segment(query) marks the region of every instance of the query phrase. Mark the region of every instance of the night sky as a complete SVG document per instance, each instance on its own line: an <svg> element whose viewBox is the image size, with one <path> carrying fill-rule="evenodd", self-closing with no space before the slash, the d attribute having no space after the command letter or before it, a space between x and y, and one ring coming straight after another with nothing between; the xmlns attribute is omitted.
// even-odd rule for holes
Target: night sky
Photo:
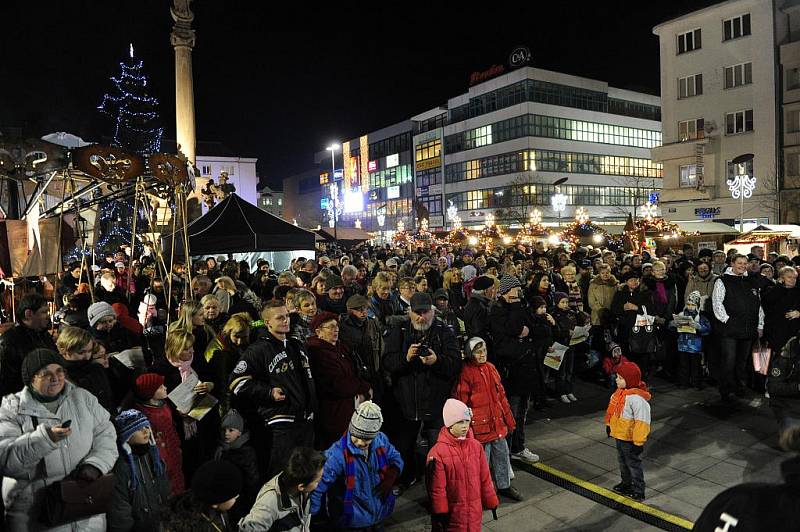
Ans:
<svg viewBox="0 0 800 532"><path fill-rule="evenodd" d="M654 24L717 2L710 0L673 0L614 2L569 2L565 1L513 3L481 2L469 7L450 2L369 3L364 7L319 10L309 1L291 13L275 2L196 0L194 7L197 42L193 56L198 141L220 141L241 156L259 157L258 169L263 181L280 186L282 178L309 167L314 152L322 149L332 140L345 140L391 124L431 108L467 90L469 73L506 61L509 51L519 45L529 45L536 67L607 81L613 86L659 94L658 38L651 33ZM23 127L29 137L56 131L68 131L95 142L111 136L111 123L96 109L132 42L149 75L151 94L159 98L167 138L174 138L174 55L168 39L172 24L168 0L34 2L30 0L3 0L0 56L0 127Z"/></svg>

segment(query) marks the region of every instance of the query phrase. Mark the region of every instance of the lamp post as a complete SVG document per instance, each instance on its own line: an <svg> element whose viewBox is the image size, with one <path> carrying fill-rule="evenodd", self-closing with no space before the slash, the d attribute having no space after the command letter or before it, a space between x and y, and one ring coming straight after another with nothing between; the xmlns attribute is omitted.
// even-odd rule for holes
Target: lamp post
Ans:
<svg viewBox="0 0 800 532"><path fill-rule="evenodd" d="M744 199L752 196L756 183L756 177L747 175L746 164L753 160L754 154L743 154L731 160L737 169L733 179L728 181L728 186L733 199L740 199L740 233L744 233L743 228Z"/></svg>
<svg viewBox="0 0 800 532"><path fill-rule="evenodd" d="M333 226L334 230L334 234L335 244L338 248L338 241L337 220L338 216L337 212L338 204L338 185L333 199L334 203L333 214L334 225ZM335 183L335 151L339 149L340 145L338 143L334 143L329 146L325 149L331 152L331 165L332 163L331 172L331 176Z"/></svg>

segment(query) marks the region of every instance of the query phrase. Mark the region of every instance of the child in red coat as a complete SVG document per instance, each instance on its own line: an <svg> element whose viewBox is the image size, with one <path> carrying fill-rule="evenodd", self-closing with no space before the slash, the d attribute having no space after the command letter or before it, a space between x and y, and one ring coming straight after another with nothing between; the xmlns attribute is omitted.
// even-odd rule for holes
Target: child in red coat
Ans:
<svg viewBox="0 0 800 532"><path fill-rule="evenodd" d="M451 398L446 401L443 411L444 426L440 431L437 442L430 451L427 458L427 487L431 505L433 531L463 531L468 532L481 530L483 508L495 509L499 504L483 448L474 437L470 424L472 416L471 410L463 402Z"/></svg>
<svg viewBox="0 0 800 532"><path fill-rule="evenodd" d="M182 458L181 443L174 425L172 413L165 401L167 397L167 392L164 382L164 377L155 373L144 373L137 378L135 382L136 408L148 418L161 457L165 464L170 487L171 497L185 492L185 481L182 469Z"/></svg>
<svg viewBox="0 0 800 532"><path fill-rule="evenodd" d="M473 410L471 425L475 437L484 447L487 459L493 474L498 493L516 501L522 501L523 497L519 491L511 485L511 470L509 449L505 438L516 426L500 376L494 365L487 361L487 351L485 341L477 336L468 340L464 355L464 364L453 395Z"/></svg>

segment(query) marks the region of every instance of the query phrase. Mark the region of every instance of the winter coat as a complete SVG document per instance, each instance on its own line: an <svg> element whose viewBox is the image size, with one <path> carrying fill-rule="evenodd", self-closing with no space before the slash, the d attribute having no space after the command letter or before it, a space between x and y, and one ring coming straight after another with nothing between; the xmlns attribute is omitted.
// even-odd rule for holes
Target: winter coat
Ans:
<svg viewBox="0 0 800 532"><path fill-rule="evenodd" d="M115 429L106 410L102 408L92 394L66 381L55 415L34 398L27 387L20 392L3 397L0 409L0 461L3 465L2 490L6 513L6 527L9 532L21 532L47 530L82 532L87 531L105 532L106 528L105 513L59 527L47 528L35 519L42 513L41 498L45 487L62 479L84 464L92 465L105 474L111 471L118 457ZM66 420L72 420L72 432L68 439L57 443L52 441L45 427L59 424Z"/></svg>
<svg viewBox="0 0 800 532"><path fill-rule="evenodd" d="M515 429L516 425L498 371L489 361L483 364L473 363L464 364L459 380L452 395L471 408L473 413L471 425L475 438L483 444L505 437Z"/></svg>
<svg viewBox="0 0 800 532"><path fill-rule="evenodd" d="M489 343L491 334L490 331L489 312L491 301L483 295L474 292L464 308L464 323L466 331L466 336L469 338L478 336ZM493 354L490 348L489 352Z"/></svg>
<svg viewBox="0 0 800 532"><path fill-rule="evenodd" d="M727 530L731 532L759 532L766 531L783 532L794 530L800 520L800 457L795 457L781 463L781 472L784 480L783 484L749 483L741 484L728 489L716 496L706 507L695 523L693 530L697 532L711 532ZM728 526L734 519L738 523L734 526Z"/></svg>
<svg viewBox="0 0 800 532"><path fill-rule="evenodd" d="M461 370L461 358L456 339L451 330L442 322L435 318L430 328L424 332L417 332L411 325L410 320L407 316L397 324L392 327L385 339L382 363L384 368L391 373L394 384L393 391L405 419L410 420L441 421L441 411ZM418 356L408 361L406 355L411 344L425 342L437 356L436 362L431 365L424 365Z"/></svg>
<svg viewBox="0 0 800 532"><path fill-rule="evenodd" d="M160 529L161 508L165 507L170 493L168 480L164 471L157 475L149 454L142 456L131 454L131 458L136 477L136 486L134 490L131 466L127 456L120 456L113 469L115 480L114 492L107 515L109 532L149 532Z"/></svg>
<svg viewBox="0 0 800 532"><path fill-rule="evenodd" d="M347 522L342 511L345 488L347 460L341 444L341 438L335 442L325 451L326 459L322 479L311 497L311 513L315 515L326 502L328 515L336 521L337 529L362 528L380 524L393 512L395 503L395 495L390 493L385 499L374 491L382 479L376 448L382 448L386 458L387 466L394 466L401 472L404 465L400 454L390 442L384 433L379 432L370 445L369 452L365 455L363 451L352 444L348 430L345 436L348 453L353 457L355 469L355 483L353 497L353 519Z"/></svg>
<svg viewBox="0 0 800 532"><path fill-rule="evenodd" d="M370 382L374 391L383 384L383 372L381 368L381 357L383 349L383 338L381 332L381 326L375 318L368 318L363 323L354 316L346 316L340 322L340 330L339 341L353 356L354 360L360 361L367 369L368 375L361 374L360 377Z"/></svg>
<svg viewBox="0 0 800 532"><path fill-rule="evenodd" d="M135 319L129 315L129 311L127 305L120 303L116 303L112 306L117 316L117 320L121 326L125 328L137 339L139 339L143 333L143 326Z"/></svg>
<svg viewBox="0 0 800 532"><path fill-rule="evenodd" d="M208 345L203 356L206 360L208 377L214 384L214 389L212 393L219 401L220 412L224 415L230 408L231 399L228 385L228 381L233 370L242 353L238 347L230 342L229 338L221 334L213 340Z"/></svg>
<svg viewBox="0 0 800 532"><path fill-rule="evenodd" d="M101 406L107 410L111 416L116 414L118 404L115 399L106 370L104 367L90 360L65 360L63 366L67 373L67 377L69 381L93 394L97 399Z"/></svg>
<svg viewBox="0 0 800 532"><path fill-rule="evenodd" d="M651 395L647 391L637 388L631 389L618 389L612 394L605 418L605 423L610 429L610 436L618 440L631 442L635 445L643 446L650 432L651 418L651 411L649 402ZM619 415L612 413L614 403L622 403Z"/></svg>
<svg viewBox="0 0 800 532"><path fill-rule="evenodd" d="M774 352L779 352L788 340L800 332L800 319L787 319L784 314L793 310L800 310L800 287L787 288L782 284L777 284L765 290L762 296L762 303L765 315L764 326L764 337Z"/></svg>
<svg viewBox="0 0 800 532"><path fill-rule="evenodd" d="M94 339L104 345L108 353L116 353L124 351L142 343L139 338L138 341L131 332L120 324L116 323L110 331L101 331L92 326L90 331Z"/></svg>
<svg viewBox="0 0 800 532"><path fill-rule="evenodd" d="M667 322L672 319L672 315L679 310L678 303L677 288L675 279L669 276L657 281L654 277L647 277L642 280L642 285L646 287L650 292L652 300L652 305L646 305L648 310L649 315L662 318ZM657 285L662 281L667 299L666 303L660 304L656 302L657 294Z"/></svg>
<svg viewBox="0 0 800 532"><path fill-rule="evenodd" d="M712 313L711 297L713 290L714 283L718 277L713 273L709 273L708 277L704 279L696 274L691 277L688 282L684 294L684 302L691 292L696 291L700 293L701 298L700 311L706 313Z"/></svg>
<svg viewBox="0 0 800 532"><path fill-rule="evenodd" d="M21 391L24 385L21 375L22 362L28 353L37 348L45 348L57 351L53 338L47 330L37 332L19 322L0 336L0 397Z"/></svg>
<svg viewBox="0 0 800 532"><path fill-rule="evenodd" d="M316 439L315 441L317 448L325 449L340 437L346 431L355 408L354 399L356 395L369 395L370 384L360 378L351 360L345 353L345 349L339 341L334 345L313 335L307 342L310 365L316 389L319 408L315 414Z"/></svg>
<svg viewBox="0 0 800 532"><path fill-rule="evenodd" d="M331 312L337 315L347 314L346 301L343 295L342 299L335 300L331 299L327 294L323 297L319 307L320 312Z"/></svg>
<svg viewBox="0 0 800 532"><path fill-rule="evenodd" d="M281 484L281 473L273 478L262 487L257 496L255 503L247 516L240 520L238 524L238 532L261 532L273 530L284 532L310 532L311 515L310 511L311 497L306 497L302 508L299 503L299 497L290 495L287 491L287 487Z"/></svg>
<svg viewBox="0 0 800 532"><path fill-rule="evenodd" d="M611 310L618 322L618 329L617 331L618 341L623 348L627 350L627 343L632 329L636 321L636 316L642 312L642 306L646 307L649 315L651 314L652 302L652 294L642 285L635 290L631 291L624 283L617 291L612 302ZM625 303L633 303L639 307L635 310L624 310Z"/></svg>
<svg viewBox="0 0 800 532"><path fill-rule="evenodd" d="M181 493L185 490L182 466L182 455L181 442L173 420L173 414L169 406L165 404L158 406L142 403L137 403L134 407L147 417L150 423L152 433L158 447L161 458L165 462L166 473L172 497Z"/></svg>
<svg viewBox="0 0 800 532"><path fill-rule="evenodd" d="M603 281L599 275L593 278L589 284L588 295L588 303L591 310L591 321L592 325L601 325L600 320L600 311L603 309L611 309L613 299L619 285L619 281L612 275L608 281Z"/></svg>
<svg viewBox="0 0 800 532"><path fill-rule="evenodd" d="M436 443L427 455L427 479L426 483L430 500L432 514L448 514L448 522L446 530L454 532L459 531L469 532L480 531L483 517L483 508L492 509L499 505L483 447L474 437L471 428L465 440L459 440L452 435L447 427L442 427Z"/></svg>
<svg viewBox="0 0 800 532"><path fill-rule="evenodd" d="M244 432L231 444L221 442L214 455L214 460L224 460L236 466L242 474L242 489L239 498L233 508L228 511L230 518L234 522L245 516L252 506L261 485L259 474L258 460L255 449L249 443L250 436L248 432Z"/></svg>
<svg viewBox="0 0 800 532"><path fill-rule="evenodd" d="M709 320L701 314L697 313L693 316L687 310L683 310L680 315L693 317L693 322L695 325L695 333L678 333L678 351L688 353L703 353L703 341L702 336L708 335L711 329ZM669 323L669 328L673 330L677 330L677 325L674 320Z"/></svg>
<svg viewBox="0 0 800 532"><path fill-rule="evenodd" d="M375 295L370 298L368 312L368 317L377 319L380 324L384 332L390 328L395 323L406 314L401 308L399 301L399 297L395 294L390 294L389 298L384 300Z"/></svg>
<svg viewBox="0 0 800 532"><path fill-rule="evenodd" d="M764 314L760 299L760 286L759 275L746 274L740 276L735 274L732 268L728 268L724 274L715 282L712 294L712 307L716 318L719 322L719 334L724 337L751 340L757 338L757 330L763 330L764 324Z"/></svg>
<svg viewBox="0 0 800 532"><path fill-rule="evenodd" d="M312 318L308 320L298 313L296 312L290 314L290 336L304 344L313 333L310 328L310 322Z"/></svg>
<svg viewBox="0 0 800 532"><path fill-rule="evenodd" d="M467 299L464 294L463 283L451 283L448 289L449 300L451 308L461 320L464 318L464 308L467 303Z"/></svg>

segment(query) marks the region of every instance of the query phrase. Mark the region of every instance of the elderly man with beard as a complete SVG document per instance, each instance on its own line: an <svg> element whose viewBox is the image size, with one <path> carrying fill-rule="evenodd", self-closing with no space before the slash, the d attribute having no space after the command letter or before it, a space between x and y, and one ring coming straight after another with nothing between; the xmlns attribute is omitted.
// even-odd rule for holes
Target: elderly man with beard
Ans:
<svg viewBox="0 0 800 532"><path fill-rule="evenodd" d="M445 402L450 396L454 384L460 373L461 359L454 333L440 320L436 319L431 296L426 293L416 293L412 296L408 316L392 327L384 338L383 367L392 375L394 397L397 401L402 419L395 420L392 424L396 432L392 438L401 454L406 465L400 486L407 487L415 483L422 470L417 466L415 452L417 438L421 429L429 444L434 444L443 422L441 412Z"/></svg>

